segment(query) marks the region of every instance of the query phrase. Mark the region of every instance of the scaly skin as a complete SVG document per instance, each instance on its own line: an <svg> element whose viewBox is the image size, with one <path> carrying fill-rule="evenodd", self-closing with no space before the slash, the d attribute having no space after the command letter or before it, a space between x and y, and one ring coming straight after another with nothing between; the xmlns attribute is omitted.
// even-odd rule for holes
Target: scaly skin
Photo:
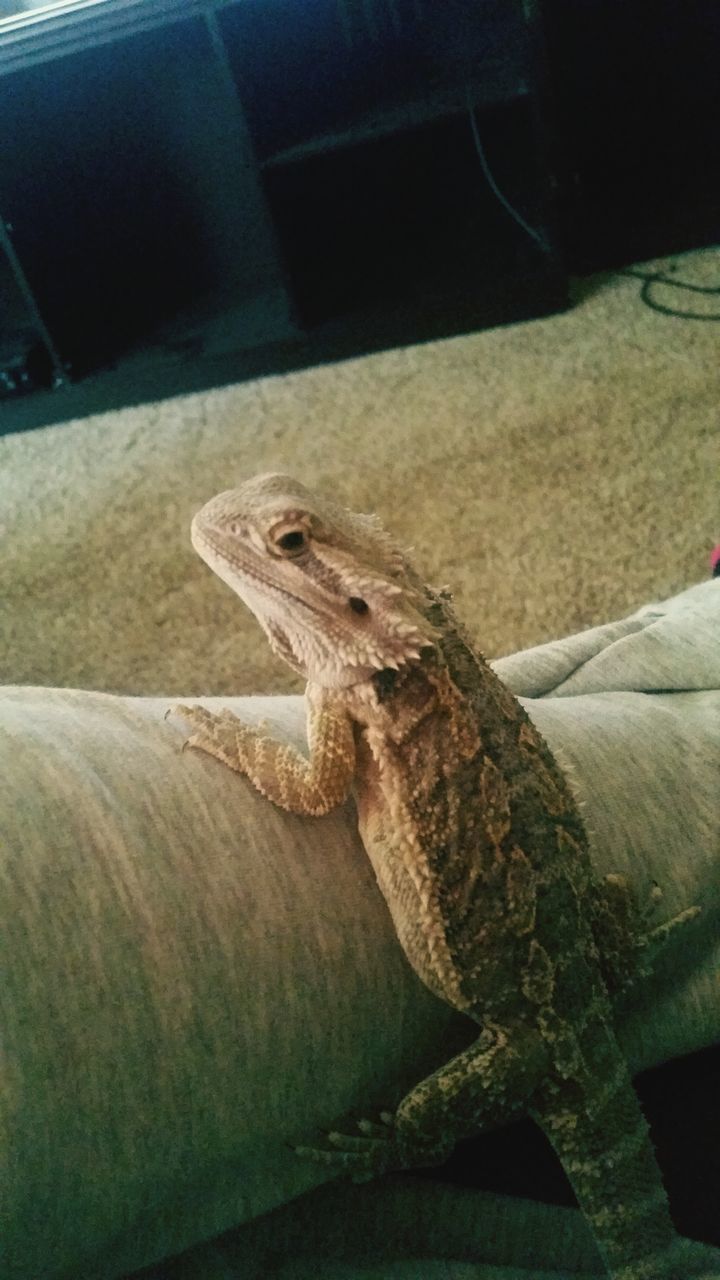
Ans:
<svg viewBox="0 0 720 1280"><path fill-rule="evenodd" d="M294 813L320 815L343 801L354 785L360 832L406 956L432 992L479 1023L481 1030L475 1043L413 1089L381 1123L360 1122L357 1135L329 1134L329 1149L297 1148L362 1180L391 1169L442 1162L459 1138L529 1112L551 1139L613 1280L687 1280L695 1271L693 1247L674 1231L649 1135L614 1033L609 994L634 979L647 946L696 913L691 909L653 932L620 877L594 878L581 816L565 776L522 707L465 639L445 594L426 588L377 522L322 501L288 477L268 475L212 499L194 519L192 537L199 554L253 609L277 653L307 677L309 759L224 712L176 706L193 728L188 745L208 752L248 778L270 801Z"/></svg>

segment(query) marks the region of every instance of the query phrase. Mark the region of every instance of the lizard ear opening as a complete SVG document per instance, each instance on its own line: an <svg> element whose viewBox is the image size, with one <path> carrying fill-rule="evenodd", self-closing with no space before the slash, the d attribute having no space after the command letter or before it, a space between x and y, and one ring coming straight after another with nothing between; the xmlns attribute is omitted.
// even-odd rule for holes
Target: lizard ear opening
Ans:
<svg viewBox="0 0 720 1280"><path fill-rule="evenodd" d="M367 614L369 611L369 607L366 601L359 597L353 596L349 598L349 606L356 614L361 615Z"/></svg>

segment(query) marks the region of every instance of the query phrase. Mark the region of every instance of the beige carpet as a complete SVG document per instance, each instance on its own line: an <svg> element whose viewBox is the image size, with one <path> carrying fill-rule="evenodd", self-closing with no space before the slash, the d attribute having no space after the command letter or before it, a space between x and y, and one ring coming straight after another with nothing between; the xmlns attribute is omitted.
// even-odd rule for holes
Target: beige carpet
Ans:
<svg viewBox="0 0 720 1280"><path fill-rule="evenodd" d="M263 469L285 469L358 509L378 511L433 581L454 586L459 609L489 657L610 619L707 576L707 553L720 536L719 325L662 316L642 306L637 279L603 277L583 282L576 307L563 316L378 355L93 417L0 440L0 680L139 693L238 693L298 689L299 683L268 652L259 629L238 601L193 554L186 533L192 512L212 494ZM678 278L720 285L720 249L676 259ZM716 299L658 288L657 297L669 305L709 311Z"/></svg>

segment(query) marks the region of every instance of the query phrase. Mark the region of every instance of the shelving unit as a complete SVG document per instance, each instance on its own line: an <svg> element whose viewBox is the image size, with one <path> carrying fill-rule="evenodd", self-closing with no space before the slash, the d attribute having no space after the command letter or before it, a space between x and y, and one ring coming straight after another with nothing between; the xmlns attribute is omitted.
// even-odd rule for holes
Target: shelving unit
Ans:
<svg viewBox="0 0 720 1280"><path fill-rule="evenodd" d="M345 0L293 6L285 0L248 0L247 4L224 7L218 18L240 93L298 321L313 332L343 315L382 333L385 341L411 340L518 317L503 311L503 299L518 301L518 279L525 278L529 308L563 305L565 283L553 232L554 180L547 162L545 76L539 8L535 0L447 0L441 6L409 0ZM487 131L501 181L539 235L533 240L512 221L491 190L473 139L470 111ZM517 279L504 278L499 291L493 278L502 263Z"/></svg>
<svg viewBox="0 0 720 1280"><path fill-rule="evenodd" d="M471 104L476 109L516 100L527 95L527 87L523 81L508 76L507 68L501 64L488 68L481 82L468 82L466 86L449 87L431 92L424 98L398 103L389 102L380 109L369 110L341 128L313 136L303 142L271 154L259 162L262 170L277 168L286 164L295 164L337 151L366 144L454 116L465 114Z"/></svg>
<svg viewBox="0 0 720 1280"><path fill-rule="evenodd" d="M538 0L312 0L66 0L56 8L0 21L0 216L14 225L12 240L0 236L50 357L56 383L125 359L142 348L217 353L226 315L228 343L243 360L250 349L266 351L266 368L306 363L547 312L565 304L565 279L553 236L554 185L547 154L544 65ZM469 112L474 111L499 185L541 235L542 248L515 224L492 192L473 139ZM189 362L177 359L178 390Z"/></svg>

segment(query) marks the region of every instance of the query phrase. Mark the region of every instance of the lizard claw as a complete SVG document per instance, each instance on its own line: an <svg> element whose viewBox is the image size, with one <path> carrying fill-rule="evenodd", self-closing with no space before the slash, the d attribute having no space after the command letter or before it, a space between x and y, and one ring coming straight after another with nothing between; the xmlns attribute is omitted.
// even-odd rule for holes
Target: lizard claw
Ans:
<svg viewBox="0 0 720 1280"><path fill-rule="evenodd" d="M213 717L211 712L198 705L176 704L167 709L163 718L166 722L170 715L176 715L188 722L196 731L183 741L180 748L180 754L184 753L188 747L203 746L203 738L207 739L208 732L210 731Z"/></svg>
<svg viewBox="0 0 720 1280"><path fill-rule="evenodd" d="M380 1124L365 1118L357 1120L358 1129L367 1137L379 1139L387 1139L389 1135L388 1122L384 1121Z"/></svg>

